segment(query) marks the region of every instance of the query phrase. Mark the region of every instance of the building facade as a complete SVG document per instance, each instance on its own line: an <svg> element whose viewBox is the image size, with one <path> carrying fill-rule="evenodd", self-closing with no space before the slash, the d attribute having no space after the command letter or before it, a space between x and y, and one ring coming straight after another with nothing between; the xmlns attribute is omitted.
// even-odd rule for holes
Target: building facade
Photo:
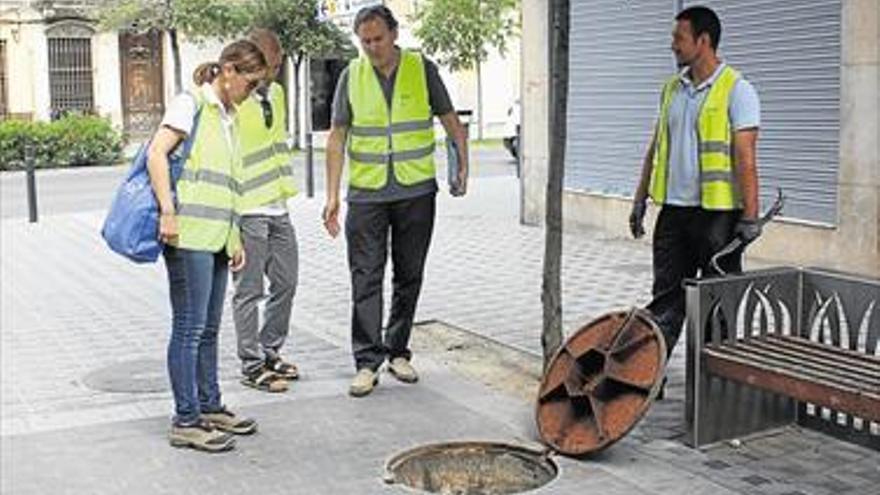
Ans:
<svg viewBox="0 0 880 495"><path fill-rule="evenodd" d="M482 65L482 75L479 79L475 70L451 72L443 66L439 67L441 76L445 81L452 100L457 109L469 113L462 119L470 122L470 130L472 139L479 134L488 139L504 137L509 128L510 109L519 99L520 86L520 39L514 36L508 42L508 49L504 55L490 49L489 57ZM357 47L359 43L353 31L353 21L358 10L369 5L384 4L392 10L399 23L399 36L398 43L401 47L419 50L420 43L413 33L415 28L412 19L420 4L420 0L321 0L319 10L328 19L337 24L344 32L351 33L351 41ZM329 127L329 102L339 74L344 66L336 61L317 60L311 64L312 86L313 123L316 134L316 142L323 142L324 133ZM481 92L483 116L479 115L478 96ZM482 133L477 129L482 124Z"/></svg>
<svg viewBox="0 0 880 495"><path fill-rule="evenodd" d="M49 2L39 2L24 0L6 0L0 9L0 112L6 117L30 120L49 120L70 111L88 112L107 117L134 142L151 135L164 113L165 105L175 94L174 73L169 38L160 31L133 33L100 31L93 19L94 2L73 0ZM184 87L191 85L190 76L195 67L202 62L216 59L223 45L218 42L191 43L185 37L180 40L181 73Z"/></svg>
<svg viewBox="0 0 880 495"><path fill-rule="evenodd" d="M69 111L85 111L107 116L135 142L150 135L163 115L166 103L175 95L174 68L169 37L160 31L141 33L101 32L93 20L95 0L4 0L0 6L0 118L47 120ZM348 60L311 60L300 73L302 94L294 95L293 71L286 66L280 80L288 89L289 114L294 116L295 98L299 98L302 113L299 128L303 134L311 129L315 131L315 145L321 146L330 124L330 105L338 76ZM495 52L485 64L483 81L484 109L483 129L485 137L501 137L511 104L519 97L519 48L514 44L504 58ZM220 41L191 42L181 35L179 41L183 85L188 87L191 73L199 63L216 59L223 45ZM384 3L380 0L323 0L316 15L324 15L350 34L355 47L358 43L351 28L354 15L362 6ZM476 109L477 82L473 72L451 73L440 68L457 109ZM412 36L410 18L416 6L415 0L384 0L400 19L400 45L418 49L418 41Z"/></svg>
<svg viewBox="0 0 880 495"><path fill-rule="evenodd" d="M676 71L670 45L675 12L697 3L714 8L723 22L720 57L741 71L757 88L762 101L762 123L758 151L762 203L766 208L779 187L788 199L782 216L749 251L753 255L773 261L829 267L880 276L880 134L878 57L880 5L876 0L800 0L789 2L698 0L643 0L636 2L593 0L571 3L570 78L565 175L564 210L567 225L597 226L622 236L627 234L627 221L633 193L657 112L661 84ZM548 0L523 2L523 92L524 146L522 216L524 223L542 224L549 152L548 105L549 71L546 55L549 43Z"/></svg>

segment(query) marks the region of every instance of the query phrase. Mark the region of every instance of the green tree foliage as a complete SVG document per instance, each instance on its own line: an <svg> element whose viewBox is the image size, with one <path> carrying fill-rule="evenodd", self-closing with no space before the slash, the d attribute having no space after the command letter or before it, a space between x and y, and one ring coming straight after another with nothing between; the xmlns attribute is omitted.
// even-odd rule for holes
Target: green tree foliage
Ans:
<svg viewBox="0 0 880 495"><path fill-rule="evenodd" d="M420 40L423 50L454 71L473 69L488 57L488 49L493 47L502 54L506 53L507 41L516 31L517 27L518 0L428 0L416 12L415 19L417 26L414 34Z"/></svg>
<svg viewBox="0 0 880 495"><path fill-rule="evenodd" d="M357 53L348 36L332 23L317 21L318 0L101 0L98 12L100 24L104 30L136 30L159 29L168 33L171 41L175 75L175 85L178 92L182 89L181 65L178 43L178 32L195 41L213 38L223 40L230 40L243 35L252 28L259 27L269 29L278 35L285 53L292 62L296 87L295 94L299 95L299 76L303 61L312 58L332 57L351 58ZM298 119L294 119L296 146L299 147ZM297 98L295 115L299 115L299 98Z"/></svg>
<svg viewBox="0 0 880 495"><path fill-rule="evenodd" d="M427 0L417 11L414 17L416 24L415 35L420 41L423 50L453 71L477 69L478 138L482 139L483 120L482 101L482 77L481 64L488 58L489 48L493 48L503 55L506 51L508 39L516 32L519 8L519 0Z"/></svg>
<svg viewBox="0 0 880 495"><path fill-rule="evenodd" d="M251 25L268 29L276 33L280 40L285 53L290 58L294 72L295 95L300 95L300 74L303 61L312 58L328 58L333 57L346 59L356 56L357 50L352 44L348 35L330 22L317 20L318 0L255 0L249 11L251 15ZM294 119L294 146L299 149L299 119ZM300 115L299 98L295 99L295 115Z"/></svg>

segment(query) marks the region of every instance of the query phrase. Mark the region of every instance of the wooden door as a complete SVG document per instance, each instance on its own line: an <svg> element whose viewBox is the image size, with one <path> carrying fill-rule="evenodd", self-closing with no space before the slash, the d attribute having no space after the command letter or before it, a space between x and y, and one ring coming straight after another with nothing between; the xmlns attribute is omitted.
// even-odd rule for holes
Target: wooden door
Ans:
<svg viewBox="0 0 880 495"><path fill-rule="evenodd" d="M120 33L119 37L123 116L125 131L132 140L148 138L155 130L164 114L163 81L162 33L158 30L151 30L144 33Z"/></svg>

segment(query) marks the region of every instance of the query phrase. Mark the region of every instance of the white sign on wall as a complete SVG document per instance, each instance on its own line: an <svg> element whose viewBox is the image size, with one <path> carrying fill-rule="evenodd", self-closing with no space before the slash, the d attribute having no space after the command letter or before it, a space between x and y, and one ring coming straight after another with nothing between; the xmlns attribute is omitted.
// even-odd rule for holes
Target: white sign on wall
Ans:
<svg viewBox="0 0 880 495"><path fill-rule="evenodd" d="M337 20L341 18L349 18L355 15L360 9L371 6L383 4L383 0L320 0L318 7L318 11L317 15L318 19L323 21L328 19Z"/></svg>

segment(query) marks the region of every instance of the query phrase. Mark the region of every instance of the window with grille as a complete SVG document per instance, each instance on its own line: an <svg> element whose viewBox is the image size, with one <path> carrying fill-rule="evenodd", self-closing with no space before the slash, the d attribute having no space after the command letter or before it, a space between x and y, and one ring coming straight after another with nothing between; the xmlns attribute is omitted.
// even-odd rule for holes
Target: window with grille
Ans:
<svg viewBox="0 0 880 495"><path fill-rule="evenodd" d="M8 96L7 85L6 62L6 40L0 40L0 118L5 118L8 113Z"/></svg>
<svg viewBox="0 0 880 495"><path fill-rule="evenodd" d="M70 111L90 112L94 107L92 55L91 51L91 31L84 28L69 26L54 28L48 32L49 72L51 109L53 118Z"/></svg>

